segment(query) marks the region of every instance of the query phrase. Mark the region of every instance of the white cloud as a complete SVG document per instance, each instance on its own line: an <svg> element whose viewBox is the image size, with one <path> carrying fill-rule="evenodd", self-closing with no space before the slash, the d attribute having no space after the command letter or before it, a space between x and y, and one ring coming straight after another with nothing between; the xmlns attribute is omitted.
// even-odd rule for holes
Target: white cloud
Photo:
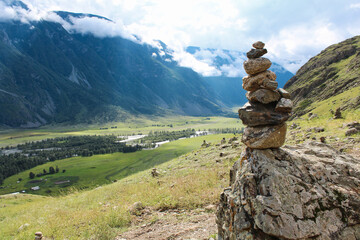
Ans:
<svg viewBox="0 0 360 240"><path fill-rule="evenodd" d="M3 21L7 21L11 19L14 19L16 16L16 12L13 8L5 6L6 5L2 2L0 2L0 22Z"/></svg>
<svg viewBox="0 0 360 240"><path fill-rule="evenodd" d="M70 17L71 24L63 24L65 29L70 32L74 32L84 34L92 34L97 37L101 38L106 37L113 37L120 36L131 40L136 41L135 37L126 30L122 23L117 22L117 23L96 17L83 17L79 18L75 17Z"/></svg>
<svg viewBox="0 0 360 240"><path fill-rule="evenodd" d="M41 11L35 8L30 7L29 9L25 9L19 6L11 6L13 7L7 6L4 2L0 2L0 21L6 21L13 20L20 21L24 23L28 23L32 21L38 21L43 18L47 15L47 11Z"/></svg>
<svg viewBox="0 0 360 240"><path fill-rule="evenodd" d="M215 70L211 68L210 56L201 60L202 64L194 62L183 50L190 45L206 48L218 48L245 51L249 50L253 41L261 40L265 42L269 51L269 58L273 61L278 61L294 72L311 57L320 52L323 48L360 33L360 16L359 12L360 4L358 0L349 0L345 1L333 0L303 1L299 0L274 0L270 1L264 0L196 0L87 0L23 0L32 6L30 12L24 12L17 9L11 9L0 6L0 21L16 18L24 22L34 19L45 18L60 22L55 15L44 15L47 11L56 10L97 14L112 19L116 24L89 18L75 20L73 27L61 22L70 31L77 31L83 33L92 33L98 36L113 36L118 35L131 38L131 34L137 35L144 42L157 46L155 39L161 40L173 49L180 63L195 68L207 74ZM231 75L236 72L235 65L227 64L230 66L222 68Z"/></svg>
<svg viewBox="0 0 360 240"><path fill-rule="evenodd" d="M222 50L216 49L200 49L196 50L193 56L196 60L206 65L212 69L212 71L208 71L206 74L200 73L204 76L219 76L221 75L229 77L237 77L246 76L245 72L243 68L243 63L246 57L242 54L238 52L234 51L226 52Z"/></svg>
<svg viewBox="0 0 360 240"><path fill-rule="evenodd" d="M133 35L127 31L125 27L120 20L116 23L108 20L96 17L90 17L86 16L82 17L70 17L70 22L67 22L54 12L48 12L34 7L30 4L28 4L29 9L25 9L19 6L7 6L2 2L0 2L0 21L4 21L15 20L28 24L33 21L39 21L42 19L49 21L60 23L68 32L84 34L92 34L97 37L111 37L120 36L129 39L133 41L137 41Z"/></svg>
<svg viewBox="0 0 360 240"><path fill-rule="evenodd" d="M214 67L204 62L198 60L192 55L184 51L180 51L182 52L175 52L173 58L174 56L174 60L178 62L180 66L192 68L195 71L204 76L220 76L221 72Z"/></svg>
<svg viewBox="0 0 360 240"><path fill-rule="evenodd" d="M331 24L321 23L314 23L311 25L301 24L303 25L290 26L281 30L276 34L272 35L270 39L267 42L266 46L269 52L269 56L282 65L290 71L294 72L313 56L331 44L341 41L343 37L341 33L334 29Z"/></svg>
<svg viewBox="0 0 360 240"><path fill-rule="evenodd" d="M351 4L350 7L351 8L355 8L356 9L360 8L360 3L353 3L355 4Z"/></svg>

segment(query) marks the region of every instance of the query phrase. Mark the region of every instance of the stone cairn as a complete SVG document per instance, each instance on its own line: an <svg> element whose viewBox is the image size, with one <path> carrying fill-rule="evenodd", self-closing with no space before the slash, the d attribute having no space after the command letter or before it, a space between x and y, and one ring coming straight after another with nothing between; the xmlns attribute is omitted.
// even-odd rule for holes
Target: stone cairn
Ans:
<svg viewBox="0 0 360 240"><path fill-rule="evenodd" d="M269 59L262 57L267 51L263 42L258 41L253 44L253 48L247 53L248 60L244 62L244 68L248 76L244 76L242 87L247 91L246 96L249 102L239 109L239 116L243 123L248 126L244 130L242 141L246 146L252 149L258 149L279 148L284 144L285 140L287 126L285 121L290 117L293 105L288 92L281 88L277 89L276 74L268 69L272 64Z"/></svg>

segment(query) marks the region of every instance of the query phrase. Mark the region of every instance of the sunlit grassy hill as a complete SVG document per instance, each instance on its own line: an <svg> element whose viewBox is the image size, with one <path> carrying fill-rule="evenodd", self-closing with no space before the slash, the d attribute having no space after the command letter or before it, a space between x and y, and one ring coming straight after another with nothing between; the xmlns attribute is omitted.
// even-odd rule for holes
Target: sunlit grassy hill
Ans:
<svg viewBox="0 0 360 240"><path fill-rule="evenodd" d="M295 104L294 113L297 117L310 112L323 114L327 114L330 109L334 111L339 107L342 111L349 110L351 111L359 109L360 105L360 36L356 36L339 43L330 46L316 56L312 58L303 66L299 70L294 77L289 80L285 85L286 89L291 92L292 98Z"/></svg>
<svg viewBox="0 0 360 240"><path fill-rule="evenodd" d="M223 188L228 186L228 176L229 168L240 154L242 146L232 147L230 143L220 146L215 145L224 137L228 138L234 135L214 135L203 137L212 144L207 148L199 148L203 138L195 138L176 141L179 146L188 146L193 149L197 149L180 157L163 163L157 166L159 177L152 177L150 169L139 172L113 183L88 191L74 191L66 196L48 197L24 194L0 196L0 234L3 239L31 239L36 231L42 231L44 235L50 239L112 239L131 226L131 223L137 222L137 210L131 210L135 202L140 202L151 214L156 211L162 211L168 209L180 209L187 210L199 208L216 203ZM157 218L155 213L149 217L148 222L157 222ZM170 148L172 143L168 143L166 148ZM113 175L115 179L120 176ZM146 151L144 153L152 154ZM161 163L160 159L157 163Z"/></svg>

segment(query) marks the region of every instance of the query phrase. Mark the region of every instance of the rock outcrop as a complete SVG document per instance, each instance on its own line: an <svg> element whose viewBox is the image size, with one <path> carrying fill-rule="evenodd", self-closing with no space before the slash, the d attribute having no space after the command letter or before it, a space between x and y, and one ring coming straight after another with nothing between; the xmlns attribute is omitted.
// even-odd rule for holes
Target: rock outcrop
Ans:
<svg viewBox="0 0 360 240"><path fill-rule="evenodd" d="M230 187L225 189L222 194L217 213L218 235L219 240L235 239L240 240L244 239L251 240L290 239L315 239L319 240L336 239L356 240L360 239L360 161L340 152L323 143L310 142L292 147L287 146L275 149L256 149L246 148L239 159L234 165L230 173Z"/></svg>
<svg viewBox="0 0 360 240"><path fill-rule="evenodd" d="M272 64L270 60L262 57L268 51L264 48L264 43L258 41L253 44L253 48L247 54L248 60L244 62L244 69L250 75L243 77L243 88L247 91L246 98L250 101L239 109L239 117L247 127L245 128L242 141L247 147L254 149L258 149L277 148L282 146L285 142L286 130L286 125L284 122L290 117L292 109L292 102L290 99L290 95L285 89L277 89L278 85L276 81L276 75L274 72L267 70Z"/></svg>

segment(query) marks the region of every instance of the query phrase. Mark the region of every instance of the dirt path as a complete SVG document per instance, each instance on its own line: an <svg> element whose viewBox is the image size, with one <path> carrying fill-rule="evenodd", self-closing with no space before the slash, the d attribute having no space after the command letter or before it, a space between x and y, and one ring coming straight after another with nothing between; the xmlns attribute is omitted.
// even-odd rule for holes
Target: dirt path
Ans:
<svg viewBox="0 0 360 240"><path fill-rule="evenodd" d="M139 240L146 239L167 240L198 239L196 240L210 239L217 231L217 227L215 221L215 214L212 208L211 212L206 211L203 209L198 210L188 211L179 210L181 211L173 210L162 212L149 212L138 219L139 221L136 225L138 226L122 234L115 239L117 240Z"/></svg>

